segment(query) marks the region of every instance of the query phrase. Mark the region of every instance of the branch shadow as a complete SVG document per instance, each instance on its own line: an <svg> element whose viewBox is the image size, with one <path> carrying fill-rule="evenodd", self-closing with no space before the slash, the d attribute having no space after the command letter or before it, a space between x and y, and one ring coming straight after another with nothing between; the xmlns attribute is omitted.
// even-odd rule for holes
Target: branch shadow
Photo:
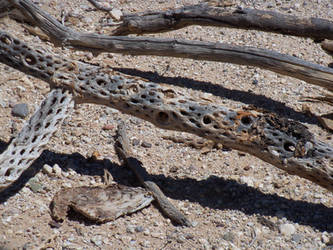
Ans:
<svg viewBox="0 0 333 250"><path fill-rule="evenodd" d="M213 95L232 100L242 102L242 103L255 106L277 114L284 117L306 123L320 125L318 119L314 117L309 117L303 113L296 111L288 106L284 103L274 100L263 95L259 95L254 93L238 90L234 90L226 88L220 85L209 82L196 80L184 77L166 77L161 75L156 72L148 71L142 71L137 69L112 67L113 70L132 76L135 76L143 78L153 82L158 82L191 89L213 94Z"/></svg>
<svg viewBox="0 0 333 250"><path fill-rule="evenodd" d="M198 181L192 178L185 178L181 179L169 177L162 175L151 175L143 168L147 179L155 182L169 198L180 200L185 200L198 203L204 207L223 210L238 210L249 216L253 215L274 216L278 213L294 223L310 226L320 231L333 232L333 223L332 219L333 209L322 204L318 204L305 201L299 201L286 198L273 194L266 194L256 189L229 179L212 175L207 179ZM82 175L103 176L105 168L111 173L115 181L121 184L131 186L139 186L139 182L128 168L119 165L107 159L96 161L85 157L78 153L70 154L61 154L46 150L41 155L21 176L15 183L6 189L0 192L0 203L3 203L18 192L42 167L45 164L53 165L57 163L64 171L71 169ZM78 220L84 223L89 223L83 218L71 215L70 219Z"/></svg>

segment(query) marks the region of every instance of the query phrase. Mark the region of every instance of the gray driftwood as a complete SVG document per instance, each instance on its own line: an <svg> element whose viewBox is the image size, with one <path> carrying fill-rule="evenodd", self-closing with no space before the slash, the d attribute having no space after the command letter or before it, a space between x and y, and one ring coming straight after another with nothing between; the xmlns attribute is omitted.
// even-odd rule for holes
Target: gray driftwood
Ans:
<svg viewBox="0 0 333 250"><path fill-rule="evenodd" d="M323 87L333 92L333 69L304 61L295 57L282 54L268 50L249 47L233 46L228 44L197 41L140 37L107 36L89 33L81 33L64 26L50 15L33 4L28 0L9 0L27 17L31 20L47 34L55 45L62 46L69 46L78 49L92 51L96 53L103 52L109 52L136 55L147 55L189 58L197 60L206 60L254 66L269 70L278 73L294 77L305 81L309 83Z"/></svg>
<svg viewBox="0 0 333 250"><path fill-rule="evenodd" d="M224 27L257 30L295 36L306 37L312 38L317 40L328 39L333 40L333 22L325 19L300 17L282 14L277 12L238 7L233 5L229 6L220 7L207 4L198 4L175 9L171 9L164 11L153 11L123 15L122 24L111 34L116 35L120 35L152 33L157 33L180 29L187 26L194 25Z"/></svg>
<svg viewBox="0 0 333 250"><path fill-rule="evenodd" d="M142 164L134 155L131 149L129 140L127 136L124 123L118 124L117 137L115 147L116 151L120 160L128 166L134 173L140 182L153 196L155 200L164 214L173 221L181 225L190 226L192 225L190 221L171 203L158 186L152 181L150 181Z"/></svg>

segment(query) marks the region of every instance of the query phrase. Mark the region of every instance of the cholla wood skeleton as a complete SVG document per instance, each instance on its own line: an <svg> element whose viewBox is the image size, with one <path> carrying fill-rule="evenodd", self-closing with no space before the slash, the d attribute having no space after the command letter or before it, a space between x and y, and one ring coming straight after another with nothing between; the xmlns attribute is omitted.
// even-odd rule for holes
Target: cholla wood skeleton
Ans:
<svg viewBox="0 0 333 250"><path fill-rule="evenodd" d="M63 58L53 55L47 55L43 52L35 50L4 31L0 31L0 61L16 69L48 82L53 90L17 137L0 157L0 189L6 188L17 179L20 175L41 152L42 148L60 125L73 104L73 100L77 103L93 103L108 106L129 114L146 120L161 128L166 129L189 132L222 144L228 147L251 154L281 169L312 181L333 192L333 147L317 140L303 125L298 122L278 117L273 113L257 110L251 110L246 107L234 110L221 106L214 105L204 100L197 100L188 98L181 92L174 89L138 79L118 75L109 69ZM327 85L329 90L332 85Z"/></svg>
<svg viewBox="0 0 333 250"><path fill-rule="evenodd" d="M272 113L247 110L246 107L238 110L234 110L221 106L212 105L203 100L193 100L188 98L182 93L169 88L163 87L158 84L116 75L111 71L102 67L65 59L51 55L46 55L39 51L35 50L4 32L0 32L0 61L23 72L37 77L47 82L54 88L62 88L71 91L76 102L80 103L85 102L105 105L146 120L161 128L189 132L214 141L219 142L228 147L249 153L288 172L310 180L328 189L333 191L333 147L319 141L301 124L297 122L278 117ZM6 188L22 171L11 171L18 168L14 165L2 166L3 173L1 186ZM11 152L2 155L5 161L11 163L8 159L17 150L8 148ZM28 165L23 164L19 167L24 170ZM30 122L33 126L37 126L32 118ZM22 140L30 146L29 141Z"/></svg>

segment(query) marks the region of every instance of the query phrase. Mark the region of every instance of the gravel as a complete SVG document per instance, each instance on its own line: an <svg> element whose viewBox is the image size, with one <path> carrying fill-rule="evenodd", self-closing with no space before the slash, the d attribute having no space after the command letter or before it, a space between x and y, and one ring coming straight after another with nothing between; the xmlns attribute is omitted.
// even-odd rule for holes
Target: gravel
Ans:
<svg viewBox="0 0 333 250"><path fill-rule="evenodd" d="M42 167L42 173L39 173L22 188L8 196L1 195L0 213L4 218L0 217L0 246L9 249L39 249L43 247L53 249L142 249L322 249L333 245L333 231L332 218L333 194L308 181L281 171L255 157L225 148L221 150L214 149L204 154L199 150L162 139L162 136L190 137L190 134L158 129L148 122L122 114L114 109L91 104L80 104L48 144L36 167ZM169 58L102 53L89 59L90 63L99 64L121 70L132 69L131 73L141 75L183 92L194 99L204 96L207 101L232 108L248 105L252 105L272 111L287 118L292 118L304 124L322 141L332 144L332 133L322 129L315 120L302 113L301 96L317 96L325 92L321 88L287 77L253 67L177 58ZM134 185L139 184L125 167L119 165L112 138L119 120L125 121L133 147L133 151L139 158L149 175L160 187L173 204L185 212L196 227L184 228L174 225L153 205L129 216L122 217L112 222L96 224L84 220L71 211L70 216L61 225L49 226L51 219L48 209L53 196L63 187L102 185L103 170L107 167L116 182ZM222 28L192 26L179 30L150 36L157 37L211 41L264 48L299 57L310 62L326 65L332 62L332 58L310 39L306 39L262 32ZM0 64L0 98L7 105L0 106L0 151L12 135L11 124L13 120L19 132L25 121L12 116L12 108L6 103L26 103L31 108L40 104L49 89L47 84L35 78L25 78L24 74ZM53 1L39 1L39 6L59 18L62 10L78 12L83 18L67 17L64 25L86 32L108 33L112 27L101 27L100 20L106 16L102 11L85 11L90 7L86 0L70 1ZM261 9L265 9L307 17L319 17L332 19L333 2L329 0L313 1L283 1L267 0L249 1L236 1L239 6ZM53 46L28 33L22 25L4 17L0 23L0 28L31 45L77 60L87 58L87 52L74 53L67 48ZM127 13L163 9L199 3L195 0L149 1L140 0L136 1L112 1L112 7ZM332 107L322 103L307 103L316 114L332 112ZM100 156L93 163L86 157L96 151ZM259 216L265 219L258 221ZM143 143L150 147L144 148Z"/></svg>

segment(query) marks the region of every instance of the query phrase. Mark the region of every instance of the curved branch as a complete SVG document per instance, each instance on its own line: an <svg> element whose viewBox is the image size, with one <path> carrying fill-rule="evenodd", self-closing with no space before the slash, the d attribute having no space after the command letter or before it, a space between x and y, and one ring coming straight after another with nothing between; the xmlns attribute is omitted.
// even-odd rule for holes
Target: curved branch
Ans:
<svg viewBox="0 0 333 250"><path fill-rule="evenodd" d="M77 49L81 49L99 52L109 52L136 55L149 55L188 58L196 60L205 60L255 66L285 75L287 75L327 89L333 92L333 69L304 61L295 57L290 56L267 50L248 47L234 46L218 43L170 39L162 39L143 37L120 37L105 36L88 33L80 33L62 25L54 18L34 5L28 0L11 0L21 11L32 19L52 40L56 45L67 46L71 46Z"/></svg>
<svg viewBox="0 0 333 250"><path fill-rule="evenodd" d="M122 24L111 35L115 35L141 34L148 33L157 33L180 29L187 26L194 25L208 26L225 27L252 30L257 30L295 36L312 38L317 40L328 39L333 40L333 22L319 18L306 18L283 14L271 11L268 11L230 6L226 7L220 7L210 6L206 4L198 4L175 9L170 9L166 11L161 11L145 12L134 14L124 15L122 19Z"/></svg>

